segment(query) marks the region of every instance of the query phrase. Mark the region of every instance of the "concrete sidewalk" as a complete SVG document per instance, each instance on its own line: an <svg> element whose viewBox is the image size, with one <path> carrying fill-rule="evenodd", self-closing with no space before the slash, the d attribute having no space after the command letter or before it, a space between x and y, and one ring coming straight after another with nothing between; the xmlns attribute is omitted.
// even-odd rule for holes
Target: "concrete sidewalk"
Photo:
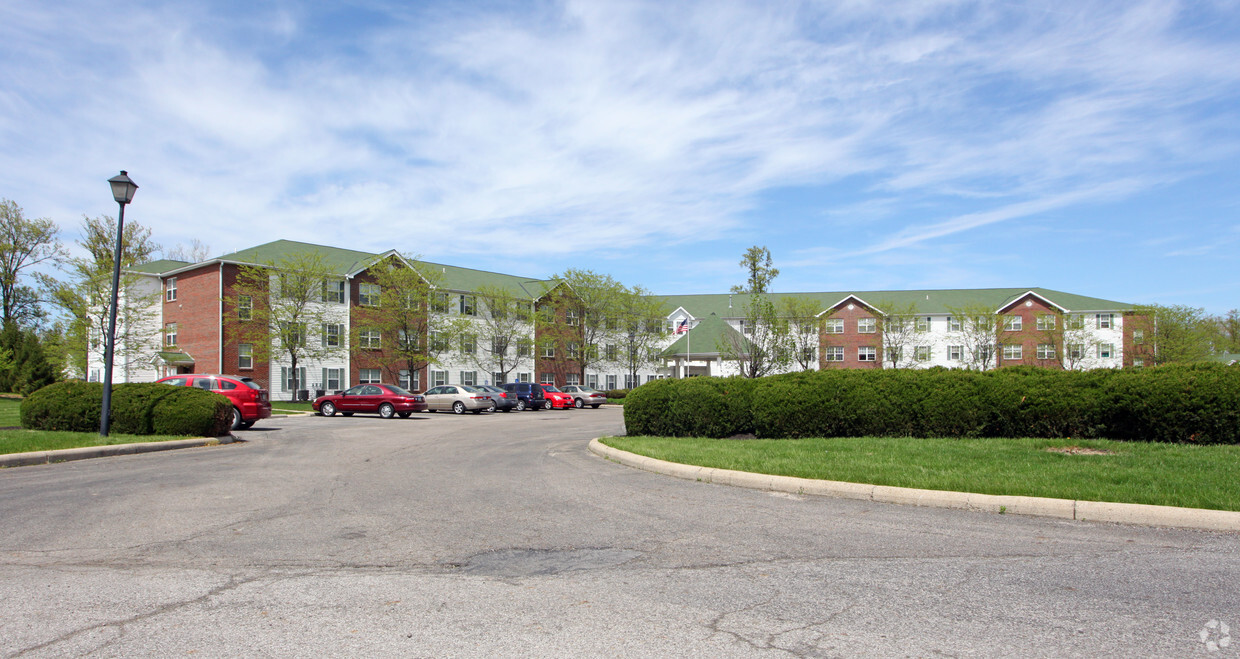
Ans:
<svg viewBox="0 0 1240 659"><path fill-rule="evenodd" d="M907 488L779 476L679 464L638 455L604 445L596 438L589 443L590 451L604 458L635 468L688 480L794 494L815 495L912 505L970 510L995 513L1044 516L1068 519L1221 531L1240 532L1240 512L1138 504L1083 501L1036 497L993 495Z"/></svg>
<svg viewBox="0 0 1240 659"><path fill-rule="evenodd" d="M233 435L215 438L194 438L182 440L84 447L68 449L9 454L0 455L0 468L34 465L121 455L128 455L152 452L228 444L238 441Z"/></svg>

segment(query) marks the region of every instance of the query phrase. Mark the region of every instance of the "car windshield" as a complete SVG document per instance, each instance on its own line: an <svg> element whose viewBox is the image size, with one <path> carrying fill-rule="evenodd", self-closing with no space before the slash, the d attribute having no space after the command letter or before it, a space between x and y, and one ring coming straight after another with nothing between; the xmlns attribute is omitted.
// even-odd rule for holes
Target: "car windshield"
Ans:
<svg viewBox="0 0 1240 659"><path fill-rule="evenodd" d="M241 381L242 383L252 389L257 390L261 390L261 386L257 384L254 380L247 378L242 378Z"/></svg>
<svg viewBox="0 0 1240 659"><path fill-rule="evenodd" d="M386 385L392 392L392 393L403 396L413 396L412 393L398 386L392 385Z"/></svg>
<svg viewBox="0 0 1240 659"><path fill-rule="evenodd" d="M598 391L588 386L577 386L576 391L584 393L598 393Z"/></svg>
<svg viewBox="0 0 1240 659"><path fill-rule="evenodd" d="M561 393L557 388L551 385L542 385L543 390L546 392Z"/></svg>

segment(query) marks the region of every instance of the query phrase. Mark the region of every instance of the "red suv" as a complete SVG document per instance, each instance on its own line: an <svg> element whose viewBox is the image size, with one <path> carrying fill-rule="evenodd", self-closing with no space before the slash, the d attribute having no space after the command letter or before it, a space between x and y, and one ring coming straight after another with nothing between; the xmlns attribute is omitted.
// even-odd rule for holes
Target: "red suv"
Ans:
<svg viewBox="0 0 1240 659"><path fill-rule="evenodd" d="M233 403L233 416L232 429L248 429L257 421L271 416L271 407L267 390L261 388L252 378L243 376L196 374L167 376L156 382L177 386L191 386L211 391L226 396Z"/></svg>

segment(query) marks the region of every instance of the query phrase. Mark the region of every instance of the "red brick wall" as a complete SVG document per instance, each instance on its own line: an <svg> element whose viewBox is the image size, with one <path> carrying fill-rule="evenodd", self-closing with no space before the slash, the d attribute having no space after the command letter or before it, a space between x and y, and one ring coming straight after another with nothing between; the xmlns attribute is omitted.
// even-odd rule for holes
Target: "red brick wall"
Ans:
<svg viewBox="0 0 1240 659"><path fill-rule="evenodd" d="M252 369L240 369L238 345L244 342L257 343L254 337L244 341L240 335L240 328L243 324L259 323L259 320L239 321L237 311L238 295L236 290L238 266L231 264L224 264L222 268L223 290L223 331L224 337L222 354L223 358L221 372L225 374L239 375L252 377L261 386L271 391L276 391L280 387L272 387L270 380L270 362L259 353L254 356ZM256 300L255 307L259 304Z"/></svg>
<svg viewBox="0 0 1240 659"><path fill-rule="evenodd" d="M1134 367L1134 360L1139 359L1143 361L1143 365L1149 366L1154 364L1152 344L1153 336L1153 324L1148 316L1126 313L1122 315L1123 351L1123 367ZM1134 330L1143 330L1144 336L1141 344L1134 343Z"/></svg>
<svg viewBox="0 0 1240 659"><path fill-rule="evenodd" d="M857 320L863 318L875 318L877 327L877 315L854 299L842 303L834 309L833 313L824 316L824 322L820 337L820 367L824 369L831 368L881 368L882 360L882 335L877 329L872 333L859 333ZM829 334L825 332L826 319L844 319L844 334ZM827 347L840 346L844 347L844 362L827 362ZM858 347L869 346L875 349L876 360L872 362L863 362L858 359Z"/></svg>
<svg viewBox="0 0 1240 659"><path fill-rule="evenodd" d="M998 366L1033 365L1051 368L1062 368L1060 352L1066 348L1061 343L1063 324L1066 319L1059 310L1049 305L1039 297L1032 295L1026 295L1000 313L997 320L999 329L998 335L1000 344L996 357ZM1020 344L1022 348L1022 358L1018 360L1004 359L1002 346L1008 344ZM1055 346L1057 359L1037 359L1037 348L1039 344L1051 344ZM1055 321L1055 330L1037 330L1037 321L1039 316L1055 316L1059 316ZM1002 329L1007 317L1020 317L1022 328L1017 331L1007 331Z"/></svg>
<svg viewBox="0 0 1240 659"><path fill-rule="evenodd" d="M211 264L176 275L177 298L173 301L167 301L167 282L169 278L165 278L162 307L163 324L177 322L177 346L196 360L191 372L202 373L215 373L219 367L219 345L220 337L218 317L219 301L219 265Z"/></svg>

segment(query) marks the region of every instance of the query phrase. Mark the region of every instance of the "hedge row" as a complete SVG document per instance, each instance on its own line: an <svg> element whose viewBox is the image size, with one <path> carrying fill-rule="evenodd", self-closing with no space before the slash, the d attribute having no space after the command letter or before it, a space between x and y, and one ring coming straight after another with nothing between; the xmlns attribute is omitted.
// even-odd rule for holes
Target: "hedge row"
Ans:
<svg viewBox="0 0 1240 659"><path fill-rule="evenodd" d="M1031 367L1017 367L981 372L939 368L923 370L830 370L795 373L752 380L740 378L701 378L657 380L632 390L625 402L625 420L629 435L729 437L750 434L763 438L866 436L961 437L1069 437L1220 444L1240 444L1240 369L1211 363L1122 370L1063 371Z"/></svg>
<svg viewBox="0 0 1240 659"><path fill-rule="evenodd" d="M232 418L232 405L225 396L201 389L153 383L129 383L115 385L112 390L110 432L140 435L211 436L228 435ZM21 420L23 428L55 431L98 432L102 413L102 384L75 381L53 384L38 390L25 398L21 406Z"/></svg>

